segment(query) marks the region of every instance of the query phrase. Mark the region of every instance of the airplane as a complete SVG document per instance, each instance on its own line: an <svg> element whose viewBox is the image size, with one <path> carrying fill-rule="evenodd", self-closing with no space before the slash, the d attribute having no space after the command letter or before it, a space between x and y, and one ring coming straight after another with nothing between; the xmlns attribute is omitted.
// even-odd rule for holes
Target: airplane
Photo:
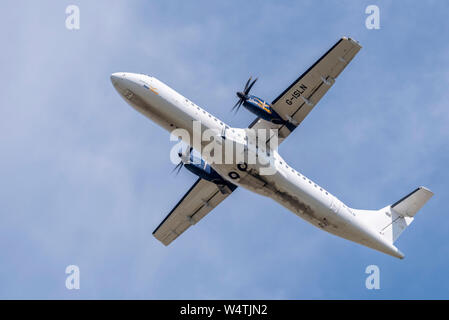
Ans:
<svg viewBox="0 0 449 320"><path fill-rule="evenodd" d="M351 208L329 192L287 164L279 154L277 148L269 149L266 143L272 138L271 131L276 133L280 145L301 123L335 82L339 75L361 49L361 45L355 40L347 37L342 37L306 71L270 103L249 93L257 80L249 79L242 91L237 92L238 101L232 110L237 111L242 105L258 117L246 128L232 128L156 78L143 74L123 72L118 72L111 75L112 84L125 101L139 112L170 132L176 129L185 129L190 135L194 134L195 122L200 123L199 129L202 134L207 130L215 130L217 141L230 143L234 146L240 146L245 160L255 150L265 148L272 160L263 167L261 158L254 163L238 162L225 163L215 162L211 155L203 150L206 142L194 143L191 138L180 138L190 147L184 153L181 149L178 153L180 163L174 168L179 171L183 166L199 177L193 185L153 232L154 237L167 246L191 226L197 223L239 187L244 188L272 199L295 214L318 228L343 238L403 260L404 255L394 244L402 233L413 221L416 214L433 195L432 191L424 187L419 187L399 200L378 210L364 210ZM271 129L268 139L250 143L246 137L249 129ZM201 155L200 161L192 161L192 148ZM262 169L268 167L273 170L272 174L262 175Z"/></svg>

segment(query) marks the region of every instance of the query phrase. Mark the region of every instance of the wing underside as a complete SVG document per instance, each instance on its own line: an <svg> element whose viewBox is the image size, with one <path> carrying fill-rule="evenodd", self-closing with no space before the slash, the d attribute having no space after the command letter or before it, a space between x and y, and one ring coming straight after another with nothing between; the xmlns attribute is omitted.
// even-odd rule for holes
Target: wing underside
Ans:
<svg viewBox="0 0 449 320"><path fill-rule="evenodd" d="M235 190L235 185L229 188L227 193L223 193L216 184L203 179L199 178L190 189L161 223L152 234L165 245L168 245L191 226L195 224L204 217L214 208Z"/></svg>
<svg viewBox="0 0 449 320"><path fill-rule="evenodd" d="M349 38L342 38L333 46L305 72L277 97L272 103L272 107L284 120L288 120L295 128L300 124L334 83L338 76L360 50L361 46L355 41ZM248 127L258 129L278 129L279 143L283 141L293 130L288 129L285 125L277 125L258 118Z"/></svg>

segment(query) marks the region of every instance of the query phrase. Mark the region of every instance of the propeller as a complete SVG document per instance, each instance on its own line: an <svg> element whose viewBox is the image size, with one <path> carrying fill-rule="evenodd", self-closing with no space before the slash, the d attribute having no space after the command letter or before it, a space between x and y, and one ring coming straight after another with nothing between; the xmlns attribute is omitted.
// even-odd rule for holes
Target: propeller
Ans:
<svg viewBox="0 0 449 320"><path fill-rule="evenodd" d="M188 149L186 149L186 154L183 154L182 152L182 148L178 151L178 155L180 159L180 162L176 165L172 171L172 173L176 171L176 175L179 174L180 171L186 162L190 161L190 156L193 148L191 147Z"/></svg>
<svg viewBox="0 0 449 320"><path fill-rule="evenodd" d="M235 112L237 112L243 103L248 99L248 95L251 89L255 83L258 79L258 78L251 82L252 78L253 77L250 77L245 85L244 90L242 91L237 92L236 94L239 99L232 109L232 112L235 108Z"/></svg>

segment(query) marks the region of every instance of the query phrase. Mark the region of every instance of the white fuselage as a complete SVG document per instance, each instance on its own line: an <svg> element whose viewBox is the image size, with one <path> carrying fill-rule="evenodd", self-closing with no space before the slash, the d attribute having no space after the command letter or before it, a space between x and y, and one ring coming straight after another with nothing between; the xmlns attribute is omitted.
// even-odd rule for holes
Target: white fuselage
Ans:
<svg viewBox="0 0 449 320"><path fill-rule="evenodd" d="M274 166L273 174L265 175L260 174L261 165L257 164L249 165L247 170L243 171L237 167L237 163L229 164L218 164L211 161L209 153L203 153L201 148L202 157L225 179L234 184L271 198L300 217L318 227L336 235L397 257L402 257L402 253L359 217L357 212L348 207L330 193L288 165L275 150L271 152L274 159L269 166ZM192 134L194 121L200 122L202 132L208 129L216 130L222 136L236 144L246 145L244 152L250 152L251 148L245 139L245 129L232 128L155 78L143 74L125 73L115 73L111 77L114 86L124 99L134 108L170 132L178 128L182 128ZM233 179L229 176L229 172L238 172L239 178ZM205 146L208 142L202 142L201 147ZM191 140L185 142L191 145ZM197 150L198 146L192 145Z"/></svg>

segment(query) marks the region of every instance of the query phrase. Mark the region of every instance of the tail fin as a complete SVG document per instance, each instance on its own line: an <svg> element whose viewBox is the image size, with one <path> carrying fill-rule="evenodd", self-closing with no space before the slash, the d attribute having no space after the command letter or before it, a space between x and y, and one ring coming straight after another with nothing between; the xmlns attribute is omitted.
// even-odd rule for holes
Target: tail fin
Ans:
<svg viewBox="0 0 449 320"><path fill-rule="evenodd" d="M433 196L433 192L424 187L420 187L415 190L398 201L391 205L379 210L355 210L359 215L365 221L383 236L386 240L392 244L396 241L401 234L413 221L416 214L429 199Z"/></svg>

